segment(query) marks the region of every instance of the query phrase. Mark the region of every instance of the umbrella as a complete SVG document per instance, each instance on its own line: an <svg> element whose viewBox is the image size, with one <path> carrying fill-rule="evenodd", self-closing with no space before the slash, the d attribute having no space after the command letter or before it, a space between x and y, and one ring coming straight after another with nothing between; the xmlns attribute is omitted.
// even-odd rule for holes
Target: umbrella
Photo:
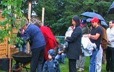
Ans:
<svg viewBox="0 0 114 72"><path fill-rule="evenodd" d="M101 25L107 27L108 27L108 24L105 22L107 21L101 20ZM86 21L89 22L90 22L92 18L87 18Z"/></svg>
<svg viewBox="0 0 114 72"><path fill-rule="evenodd" d="M94 12L85 12L80 15L88 17L94 18L92 17L97 17L101 20L104 20L105 21L103 17L101 15Z"/></svg>
<svg viewBox="0 0 114 72"><path fill-rule="evenodd" d="M109 8L108 13L109 14L114 14L114 1Z"/></svg>

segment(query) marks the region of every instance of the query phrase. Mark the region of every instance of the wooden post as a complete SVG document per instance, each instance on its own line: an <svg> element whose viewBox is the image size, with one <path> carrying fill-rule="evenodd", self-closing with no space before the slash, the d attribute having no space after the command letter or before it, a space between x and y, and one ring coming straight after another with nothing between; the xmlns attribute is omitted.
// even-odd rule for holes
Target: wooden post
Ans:
<svg viewBox="0 0 114 72"><path fill-rule="evenodd" d="M31 20L31 8L32 4L33 3L29 2L28 7L28 15L29 23Z"/></svg>
<svg viewBox="0 0 114 72"><path fill-rule="evenodd" d="M44 24L44 20L45 8L43 6L42 11L42 27Z"/></svg>

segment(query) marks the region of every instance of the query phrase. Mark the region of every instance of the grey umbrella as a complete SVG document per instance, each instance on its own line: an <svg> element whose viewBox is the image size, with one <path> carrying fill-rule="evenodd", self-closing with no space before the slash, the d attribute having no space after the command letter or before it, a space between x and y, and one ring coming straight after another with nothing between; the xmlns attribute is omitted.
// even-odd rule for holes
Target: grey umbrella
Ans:
<svg viewBox="0 0 114 72"><path fill-rule="evenodd" d="M81 14L82 16L91 17L91 18L96 17L100 19L100 20L104 20L105 21L103 17L99 14L94 12L85 12Z"/></svg>
<svg viewBox="0 0 114 72"><path fill-rule="evenodd" d="M110 6L108 10L108 14L114 14L114 1Z"/></svg>

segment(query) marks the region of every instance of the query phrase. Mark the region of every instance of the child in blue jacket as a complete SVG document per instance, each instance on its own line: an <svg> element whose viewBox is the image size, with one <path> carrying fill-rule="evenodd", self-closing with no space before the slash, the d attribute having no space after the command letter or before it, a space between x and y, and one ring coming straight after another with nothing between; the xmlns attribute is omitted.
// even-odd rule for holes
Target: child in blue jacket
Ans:
<svg viewBox="0 0 114 72"><path fill-rule="evenodd" d="M60 72L59 63L57 60L55 60L56 53L54 49L50 49L48 52L48 58L49 58L45 63L43 67L43 72Z"/></svg>

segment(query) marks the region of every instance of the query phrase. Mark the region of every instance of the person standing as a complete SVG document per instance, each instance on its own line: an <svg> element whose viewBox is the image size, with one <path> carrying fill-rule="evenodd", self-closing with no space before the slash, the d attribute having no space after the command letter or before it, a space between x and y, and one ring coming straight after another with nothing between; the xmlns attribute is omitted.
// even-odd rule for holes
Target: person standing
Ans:
<svg viewBox="0 0 114 72"><path fill-rule="evenodd" d="M82 53L79 58L79 60L77 60L76 66L77 64L78 71L84 71L85 61L85 57L83 51L83 45L82 48ZM84 35L85 34L89 34L89 29L87 25L87 22L85 18L84 17L81 21L80 27L82 28L82 34Z"/></svg>
<svg viewBox="0 0 114 72"><path fill-rule="evenodd" d="M89 72L94 72L98 71L96 70L97 68L96 61L97 63L96 58L97 60L97 54L100 48L100 47L102 36L101 36L103 32L102 33L102 29L99 25L99 19L97 17L93 17L91 21L92 25L92 29L89 35L87 36L90 38L91 42L96 44L97 47L93 50L92 55L90 57L90 67Z"/></svg>
<svg viewBox="0 0 114 72"><path fill-rule="evenodd" d="M38 67L38 71L41 72L42 72L42 68L43 66L42 65L44 61L44 52L45 46L46 44L45 39L39 27L33 24L28 23L25 28L25 31L23 35L23 39L26 41L29 41L30 42L30 46L32 54L32 57L30 65L30 72L36 72L36 71Z"/></svg>
<svg viewBox="0 0 114 72"><path fill-rule="evenodd" d="M81 43L82 31L80 27L80 20L78 16L74 16L72 19L72 24L74 28L72 33L71 36L72 37L66 37L66 41L68 42L68 47L66 51L67 56L69 61L69 72L77 72L76 67L76 62L79 58L79 56L81 53Z"/></svg>
<svg viewBox="0 0 114 72"><path fill-rule="evenodd" d="M108 47L106 51L106 62L107 60L106 68L107 72L110 72L108 71L113 72L114 72L114 20L111 20L109 23L109 27L106 32L107 32L108 43Z"/></svg>
<svg viewBox="0 0 114 72"><path fill-rule="evenodd" d="M48 51L51 49L55 49L58 45L58 43L55 36L52 31L50 27L46 26L42 26L42 22L36 18L34 18L32 19L34 24L39 27L44 36L46 42L46 46L44 54L45 60L45 61L48 60Z"/></svg>

